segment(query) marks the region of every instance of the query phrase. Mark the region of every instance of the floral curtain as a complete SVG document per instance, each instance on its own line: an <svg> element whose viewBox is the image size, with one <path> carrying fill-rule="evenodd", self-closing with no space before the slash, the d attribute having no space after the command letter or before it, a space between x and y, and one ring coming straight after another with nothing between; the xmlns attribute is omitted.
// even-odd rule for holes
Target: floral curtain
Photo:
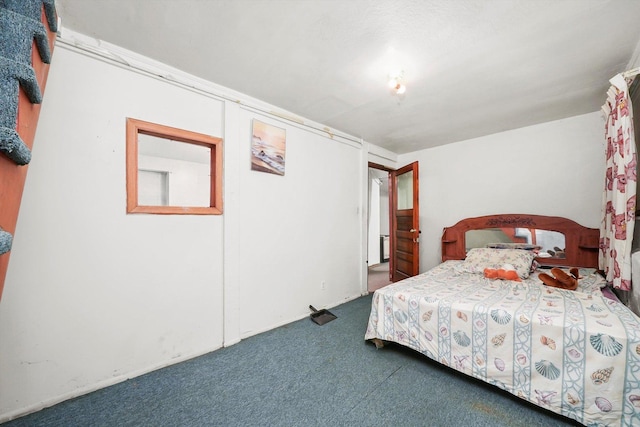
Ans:
<svg viewBox="0 0 640 427"><path fill-rule="evenodd" d="M608 99L602 108L606 119L605 133L606 149L605 187L603 192L602 221L600 227L600 243L599 266L606 274L606 280L616 289L631 290L631 252L636 206L636 169L637 161L632 116L632 108L629 97L628 84L621 73L610 79L612 85L608 92Z"/></svg>

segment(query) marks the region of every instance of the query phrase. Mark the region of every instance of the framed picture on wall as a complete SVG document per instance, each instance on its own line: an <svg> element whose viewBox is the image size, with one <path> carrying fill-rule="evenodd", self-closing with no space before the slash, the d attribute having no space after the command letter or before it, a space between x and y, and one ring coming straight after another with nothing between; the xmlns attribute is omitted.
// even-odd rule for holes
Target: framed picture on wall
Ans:
<svg viewBox="0 0 640 427"><path fill-rule="evenodd" d="M251 157L251 169L256 171L269 173L283 176L285 172L286 129L281 128L253 119L252 124Z"/></svg>

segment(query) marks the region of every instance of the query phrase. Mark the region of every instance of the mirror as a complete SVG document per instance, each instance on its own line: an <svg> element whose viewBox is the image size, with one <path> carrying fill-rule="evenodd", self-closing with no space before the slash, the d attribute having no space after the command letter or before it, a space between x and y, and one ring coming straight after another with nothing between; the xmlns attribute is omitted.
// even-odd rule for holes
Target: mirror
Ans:
<svg viewBox="0 0 640 427"><path fill-rule="evenodd" d="M530 245L536 248L539 258L565 258L565 238L564 234L554 231L531 228L487 228L489 229L471 230L465 232L465 243L467 252L473 248L487 247L487 245L496 244L504 244L508 245L515 244Z"/></svg>

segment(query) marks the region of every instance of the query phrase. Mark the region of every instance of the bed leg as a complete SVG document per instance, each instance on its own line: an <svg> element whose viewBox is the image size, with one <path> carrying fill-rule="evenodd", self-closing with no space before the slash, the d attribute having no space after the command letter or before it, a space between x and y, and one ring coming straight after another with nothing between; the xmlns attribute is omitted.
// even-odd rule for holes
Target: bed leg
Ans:
<svg viewBox="0 0 640 427"><path fill-rule="evenodd" d="M385 344L384 341L381 340L377 338L373 338L375 339L371 339L371 341L376 347L376 349L380 349L384 347Z"/></svg>

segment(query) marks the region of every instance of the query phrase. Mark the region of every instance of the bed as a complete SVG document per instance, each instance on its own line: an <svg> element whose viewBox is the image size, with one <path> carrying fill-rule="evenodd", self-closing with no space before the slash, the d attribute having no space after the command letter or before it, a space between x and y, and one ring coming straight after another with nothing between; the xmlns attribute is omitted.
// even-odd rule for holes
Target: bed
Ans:
<svg viewBox="0 0 640 427"><path fill-rule="evenodd" d="M469 218L445 229L442 238L442 263L426 272L379 289L374 294L365 338L380 347L391 342L411 348L442 364L505 390L529 402L587 425L640 425L640 319L610 293L602 293L606 282L597 271L599 230L584 227L566 218L510 214ZM578 289L572 291L546 286L537 278L540 272L549 272L552 267L567 271L571 267L579 267ZM482 270L489 263L494 268L505 261L515 261L506 267L519 269L519 281L486 278ZM557 241L558 234L565 236L563 241ZM553 249L543 248L551 242Z"/></svg>

